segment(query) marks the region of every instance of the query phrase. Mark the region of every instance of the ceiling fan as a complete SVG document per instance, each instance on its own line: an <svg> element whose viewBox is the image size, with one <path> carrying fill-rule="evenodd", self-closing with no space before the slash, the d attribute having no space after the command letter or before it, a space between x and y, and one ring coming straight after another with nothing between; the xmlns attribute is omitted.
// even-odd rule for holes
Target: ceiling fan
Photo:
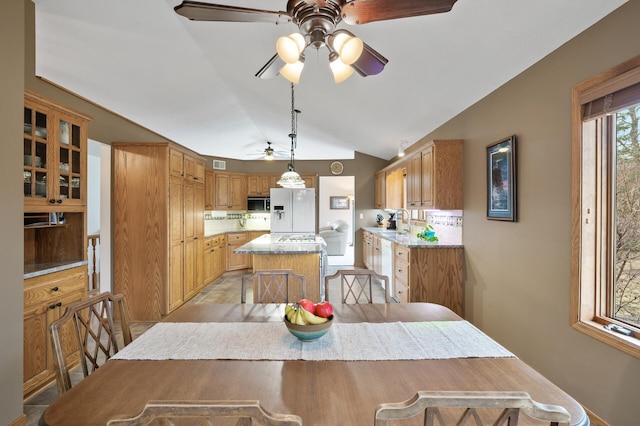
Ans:
<svg viewBox="0 0 640 426"><path fill-rule="evenodd" d="M279 150L275 150L272 146L272 142L267 141L267 146L264 150L260 150L256 153L246 154L252 156L261 157L267 160L272 160L278 158L288 158L289 154L287 151Z"/></svg>
<svg viewBox="0 0 640 426"><path fill-rule="evenodd" d="M177 13L191 20L203 21L256 22L283 24L291 22L297 25L301 32L277 39L277 52L255 75L261 78L270 78L279 74L293 83L298 83L304 64L304 51L310 46L319 49L323 47L328 48L330 65L336 84L344 81L355 72L364 77L381 73L388 60L350 32L336 27L341 21L351 25L360 25L372 22L447 12L451 10L456 0L288 0L285 11L274 11L215 4L185 0L174 9Z"/></svg>

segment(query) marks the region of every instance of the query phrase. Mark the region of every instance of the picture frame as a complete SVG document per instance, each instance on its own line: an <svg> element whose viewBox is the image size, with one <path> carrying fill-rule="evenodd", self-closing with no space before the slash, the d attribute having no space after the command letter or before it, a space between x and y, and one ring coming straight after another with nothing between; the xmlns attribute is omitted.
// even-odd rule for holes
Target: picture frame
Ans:
<svg viewBox="0 0 640 426"><path fill-rule="evenodd" d="M508 221L517 222L517 174L516 135L512 135L486 146L486 153L487 175L487 207L486 216L488 220Z"/></svg>
<svg viewBox="0 0 640 426"><path fill-rule="evenodd" d="M346 196L331 196L330 199L330 209L343 209L348 210L350 207L350 202L348 197Z"/></svg>

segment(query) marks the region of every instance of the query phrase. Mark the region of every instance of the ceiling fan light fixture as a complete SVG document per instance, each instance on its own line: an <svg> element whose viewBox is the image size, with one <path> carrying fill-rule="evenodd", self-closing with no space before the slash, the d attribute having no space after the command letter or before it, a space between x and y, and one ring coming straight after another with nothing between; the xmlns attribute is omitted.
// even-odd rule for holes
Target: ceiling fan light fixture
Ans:
<svg viewBox="0 0 640 426"><path fill-rule="evenodd" d="M332 52L329 59L330 61L330 67L334 78L334 82L337 84L342 82L349 78L353 74L354 70L350 65L346 65L340 58L336 52Z"/></svg>
<svg viewBox="0 0 640 426"><path fill-rule="evenodd" d="M303 70L304 66L304 61L298 61L292 64L286 64L280 69L279 73L286 79L292 83L297 84L299 83L301 74ZM304 59L302 55L300 59Z"/></svg>
<svg viewBox="0 0 640 426"><path fill-rule="evenodd" d="M279 56L282 60L288 64L295 64L299 59L306 45L305 40L303 35L299 33L292 33L291 35L278 38L276 45L276 49Z"/></svg>

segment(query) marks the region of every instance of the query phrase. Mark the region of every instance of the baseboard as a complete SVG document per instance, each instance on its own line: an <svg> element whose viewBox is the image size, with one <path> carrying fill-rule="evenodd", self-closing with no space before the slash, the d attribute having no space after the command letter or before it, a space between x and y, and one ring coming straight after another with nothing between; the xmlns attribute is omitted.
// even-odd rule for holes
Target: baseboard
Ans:
<svg viewBox="0 0 640 426"><path fill-rule="evenodd" d="M26 426L27 422L27 416L24 414L21 415L21 416L11 422L8 426Z"/></svg>

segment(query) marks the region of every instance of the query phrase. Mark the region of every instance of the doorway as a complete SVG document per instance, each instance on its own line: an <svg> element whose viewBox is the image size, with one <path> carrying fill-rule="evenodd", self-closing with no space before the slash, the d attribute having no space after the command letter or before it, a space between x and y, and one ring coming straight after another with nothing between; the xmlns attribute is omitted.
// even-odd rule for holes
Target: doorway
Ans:
<svg viewBox="0 0 640 426"><path fill-rule="evenodd" d="M354 250L355 246L354 242L355 232L354 228L355 220L355 176L319 176L318 207L318 226L320 229L329 226L337 220L342 220L348 224L346 247L344 255L332 255L328 256L328 262L329 266L354 266ZM332 196L334 201L332 206Z"/></svg>

